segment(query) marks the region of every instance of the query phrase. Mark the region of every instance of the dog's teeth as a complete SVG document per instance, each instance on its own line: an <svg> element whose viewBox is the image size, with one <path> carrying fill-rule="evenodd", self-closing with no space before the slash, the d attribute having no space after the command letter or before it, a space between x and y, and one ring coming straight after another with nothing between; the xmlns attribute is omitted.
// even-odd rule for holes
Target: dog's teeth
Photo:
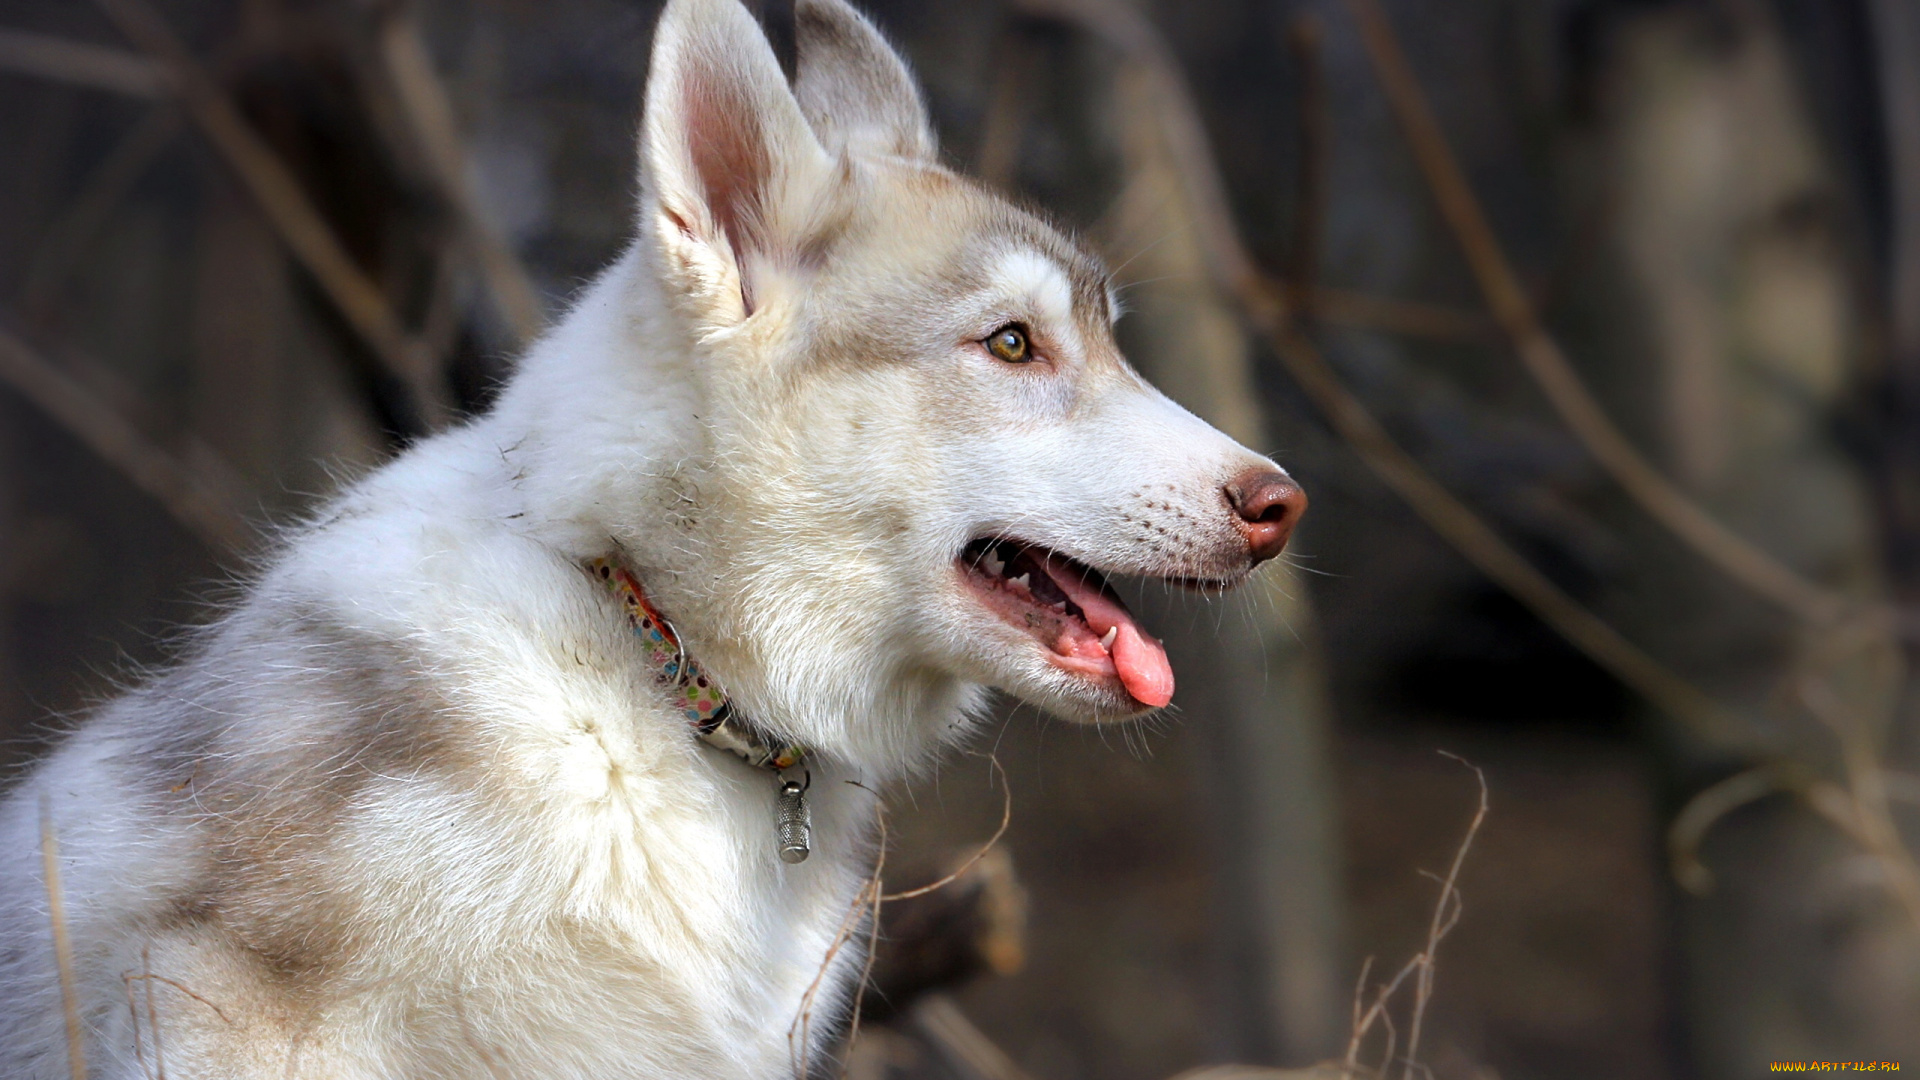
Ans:
<svg viewBox="0 0 1920 1080"><path fill-rule="evenodd" d="M1024 573L1017 577L1009 579L1009 583L1024 588L1030 588L1030 572Z"/></svg>
<svg viewBox="0 0 1920 1080"><path fill-rule="evenodd" d="M1064 599L1051 605L1052 609L1064 613L1067 608L1067 603Z"/></svg>
<svg viewBox="0 0 1920 1080"><path fill-rule="evenodd" d="M1005 569L1005 563L990 549L981 563L991 576L1001 576Z"/></svg>
<svg viewBox="0 0 1920 1080"><path fill-rule="evenodd" d="M1105 634L1100 641L1103 649L1110 651L1114 642L1117 637L1118 625L1113 625Z"/></svg>

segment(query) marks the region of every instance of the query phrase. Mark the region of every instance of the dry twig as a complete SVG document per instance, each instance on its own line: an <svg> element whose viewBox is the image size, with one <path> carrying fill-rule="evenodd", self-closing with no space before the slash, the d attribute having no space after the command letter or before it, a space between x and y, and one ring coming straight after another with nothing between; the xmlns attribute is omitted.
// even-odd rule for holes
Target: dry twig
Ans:
<svg viewBox="0 0 1920 1080"><path fill-rule="evenodd" d="M1457 882L1465 860L1489 812L1489 789L1483 770L1461 756L1441 750L1441 754L1473 771L1478 785L1478 805L1444 878L1429 874L1442 887L1431 916L1424 948L1376 991L1371 1007L1361 1011L1362 994L1373 960L1366 960L1355 988L1354 1019L1342 1068L1342 1076L1349 1079L1360 1071L1359 1056L1366 1039L1377 1022L1386 1031L1385 1050L1377 1076L1385 1077L1397 1059L1403 1066L1402 1080L1411 1080L1425 1071L1417 1059L1426 1010L1431 1000L1437 950L1459 921L1464 908ZM1397 1033L1391 1010L1396 994L1410 976L1415 980L1405 1055L1396 1057Z"/></svg>
<svg viewBox="0 0 1920 1080"><path fill-rule="evenodd" d="M1794 775L1777 764L1771 763L1733 775L1696 793L1674 818L1667 835L1670 871L1681 886L1695 895L1704 895L1714 888L1714 876L1700 859L1700 850L1706 836L1719 821L1732 812L1776 793L1804 789L1804 783L1796 783Z"/></svg>
<svg viewBox="0 0 1920 1080"><path fill-rule="evenodd" d="M1826 679L1810 675L1800 680L1797 693L1805 707L1832 731L1840 743L1846 786L1823 781L1812 785L1806 793L1808 803L1850 837L1881 866L1887 888L1920 930L1920 862L1906 845L1893 816L1885 771L1880 763L1875 740L1857 715L1848 711Z"/></svg>
<svg viewBox="0 0 1920 1080"><path fill-rule="evenodd" d="M804 1080L807 1071L814 1004L841 949L852 940L863 913L876 920L881 891L881 878L886 860L887 830L884 802L876 806L876 818L879 835L874 869L852 902L828 949L814 978L803 993L798 1011L788 1030L790 1065L797 1080ZM857 1027L859 995L864 991L865 979L870 972L872 931L870 931L868 962L864 965L861 984L854 989L854 1023ZM856 781L848 781L854 786L880 796Z"/></svg>
<svg viewBox="0 0 1920 1080"><path fill-rule="evenodd" d="M1287 39L1297 72L1299 108L1298 114L1301 130L1293 236L1284 277L1291 303L1312 308L1319 277L1328 194L1327 162L1332 141L1323 52L1324 27L1317 15L1302 12L1290 24Z"/></svg>
<svg viewBox="0 0 1920 1080"><path fill-rule="evenodd" d="M245 120L237 108L146 0L93 0L127 36L165 66L189 114L249 190L280 237L376 357L383 369L407 387L427 429L437 428L451 416L449 392L436 358L408 332L381 290L353 260L287 166Z"/></svg>
<svg viewBox="0 0 1920 1080"><path fill-rule="evenodd" d="M78 1005L76 977L66 918L58 858L58 844L53 821L50 797L43 793L41 807L41 846L44 888L49 902L49 916L65 1021L70 1071L73 1080L86 1080L87 1075L83 1047L83 1032Z"/></svg>
<svg viewBox="0 0 1920 1080"><path fill-rule="evenodd" d="M1004 769L998 761L997 755L989 754L988 759L994 771L999 774L1003 793L1003 817L995 832L973 855L964 861L952 872L929 884L901 892L882 895L879 899L884 902L891 902L925 895L947 886L969 871L996 846L1006 832L1010 824L1012 805L1012 796Z"/></svg>

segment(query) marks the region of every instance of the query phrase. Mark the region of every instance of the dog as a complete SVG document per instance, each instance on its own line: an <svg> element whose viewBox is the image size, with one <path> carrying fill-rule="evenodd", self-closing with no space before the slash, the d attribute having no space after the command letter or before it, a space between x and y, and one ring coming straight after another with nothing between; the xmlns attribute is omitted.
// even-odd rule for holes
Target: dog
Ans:
<svg viewBox="0 0 1920 1080"><path fill-rule="evenodd" d="M1130 369L1114 343L1118 303L1102 265L1050 225L943 166L909 69L867 20L840 0L797 0L793 82L739 0L670 0L656 30L641 128L635 239L521 361L489 412L410 447L288 533L234 608L199 634L177 663L99 709L15 786L0 816L0 1076L46 1080L70 1075L62 978L50 927L58 884L84 1056L95 1079L150 1076L157 1061L186 1078L772 1077L804 1071L848 1006L861 958L858 903L875 859L875 789L913 775L975 730L993 687L1076 722L1117 722L1168 704L1174 685L1166 655L1106 583L1115 574L1225 590L1281 551L1305 501L1285 472L1166 399Z"/></svg>

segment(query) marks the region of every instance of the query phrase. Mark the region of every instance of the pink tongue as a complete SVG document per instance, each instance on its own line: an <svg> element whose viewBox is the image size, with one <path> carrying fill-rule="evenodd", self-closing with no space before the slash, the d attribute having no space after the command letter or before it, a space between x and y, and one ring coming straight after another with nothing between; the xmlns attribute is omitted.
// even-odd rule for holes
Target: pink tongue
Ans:
<svg viewBox="0 0 1920 1080"><path fill-rule="evenodd" d="M1117 674L1129 693L1143 704L1158 708L1169 704L1174 690L1174 677L1163 646L1156 640L1144 634L1126 609L1084 580L1078 571L1049 557L1046 561L1046 570L1056 583L1082 611L1092 631L1104 637L1109 629L1119 628L1109 650Z"/></svg>

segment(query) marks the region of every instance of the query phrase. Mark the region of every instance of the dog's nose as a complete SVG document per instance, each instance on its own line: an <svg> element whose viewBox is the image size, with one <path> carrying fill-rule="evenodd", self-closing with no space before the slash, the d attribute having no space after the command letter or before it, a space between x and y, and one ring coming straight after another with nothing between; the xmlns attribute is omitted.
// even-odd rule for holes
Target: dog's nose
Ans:
<svg viewBox="0 0 1920 1080"><path fill-rule="evenodd" d="M1257 564L1280 554L1307 505L1307 498L1303 490L1285 474L1255 468L1227 482L1224 489L1227 499L1242 522L1242 529L1248 540L1252 560Z"/></svg>

